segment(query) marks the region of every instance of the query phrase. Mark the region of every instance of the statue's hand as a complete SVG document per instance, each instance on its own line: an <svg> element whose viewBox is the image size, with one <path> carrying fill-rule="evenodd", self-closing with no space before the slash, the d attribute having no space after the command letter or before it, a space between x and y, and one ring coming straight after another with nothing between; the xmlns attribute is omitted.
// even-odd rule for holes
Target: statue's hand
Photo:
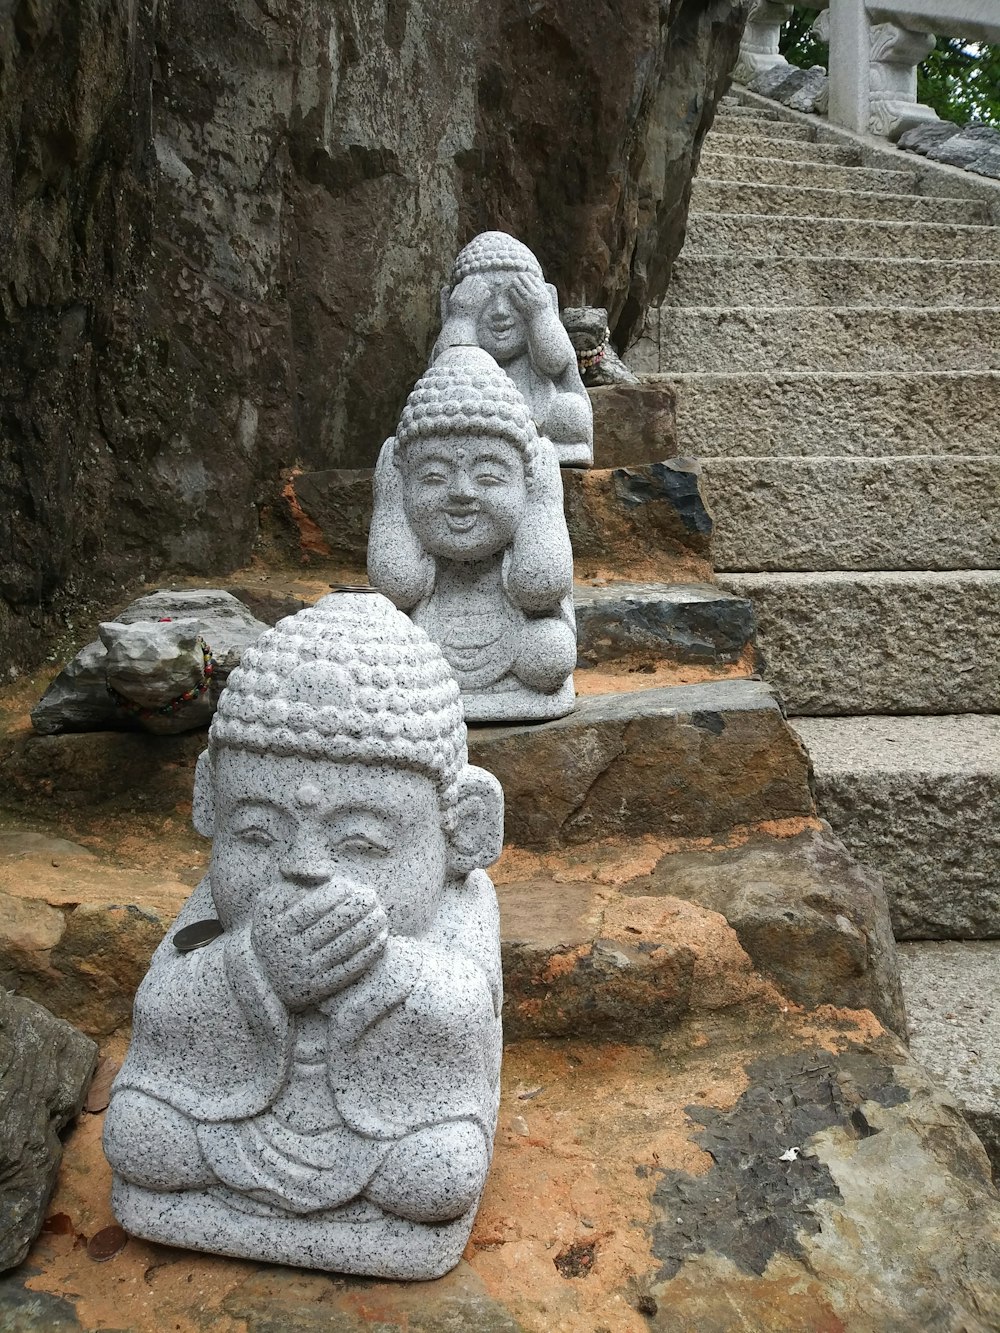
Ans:
<svg viewBox="0 0 1000 1333"><path fill-rule="evenodd" d="M490 297L490 287L481 275L471 274L459 282L450 295L448 301L448 317L476 317Z"/></svg>
<svg viewBox="0 0 1000 1333"><path fill-rule="evenodd" d="M252 911L251 937L254 948L276 993L293 1011L315 1006L353 982L380 957L389 935L386 914L375 892L367 887L330 881L315 889L303 891L300 886L284 885L273 894L257 900Z"/></svg>
<svg viewBox="0 0 1000 1333"><path fill-rule="evenodd" d="M509 298L514 308L525 320L530 325L533 321L544 318L552 314L552 307L549 292L543 279L532 273L519 273L512 280L509 287Z"/></svg>

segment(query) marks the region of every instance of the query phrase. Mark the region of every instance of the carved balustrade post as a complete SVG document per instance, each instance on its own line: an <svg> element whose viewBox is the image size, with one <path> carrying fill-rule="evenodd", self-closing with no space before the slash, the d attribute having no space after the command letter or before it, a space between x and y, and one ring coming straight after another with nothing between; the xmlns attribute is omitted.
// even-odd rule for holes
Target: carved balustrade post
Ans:
<svg viewBox="0 0 1000 1333"><path fill-rule="evenodd" d="M746 84L756 75L775 66L789 64L779 52L779 39L782 26L792 14L792 4L774 3L770 0L752 0L749 17L741 44L739 56L733 75L735 81Z"/></svg>
<svg viewBox="0 0 1000 1333"><path fill-rule="evenodd" d="M895 140L906 129L918 123L938 119L934 111L916 100L916 67L934 47L934 36L906 27L906 2L890 7L869 5L865 0L830 0L829 17L830 64L829 117L831 122L861 133L869 132Z"/></svg>
<svg viewBox="0 0 1000 1333"><path fill-rule="evenodd" d="M938 120L938 116L931 107L918 102L916 66L935 48L934 35L905 28L895 19L873 24L870 29L870 63L869 74L870 102L867 129L872 133L895 140L906 130L919 123Z"/></svg>

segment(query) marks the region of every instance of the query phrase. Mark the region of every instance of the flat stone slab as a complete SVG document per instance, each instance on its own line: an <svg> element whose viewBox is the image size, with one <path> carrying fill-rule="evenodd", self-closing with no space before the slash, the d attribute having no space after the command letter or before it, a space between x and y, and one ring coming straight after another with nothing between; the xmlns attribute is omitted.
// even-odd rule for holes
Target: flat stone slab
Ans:
<svg viewBox="0 0 1000 1333"><path fill-rule="evenodd" d="M685 244L685 254L722 254L743 252L790 256L805 256L828 253L891 258L917 258L951 260L1000 260L1000 228L963 224L772 216L767 214L691 212Z"/></svg>
<svg viewBox="0 0 1000 1333"><path fill-rule="evenodd" d="M664 305L832 307L870 306L988 306L996 302L1000 284L1000 262L818 256L804 257L691 255L676 261Z"/></svg>
<svg viewBox="0 0 1000 1333"><path fill-rule="evenodd" d="M848 218L988 225L991 220L986 202L967 198L940 198L857 189L851 190L783 183L778 185L745 181L741 179L714 179L703 170L693 184L692 207L703 212L739 212L815 218Z"/></svg>
<svg viewBox="0 0 1000 1333"><path fill-rule="evenodd" d="M876 869L883 877L897 939L995 938L1000 935L1000 903L996 892L1000 877L1000 717L979 714L941 717L866 716L835 718L797 718L793 725L809 751L814 767L817 796L821 811L859 861Z"/></svg>
<svg viewBox="0 0 1000 1333"><path fill-rule="evenodd" d="M813 141L816 132L811 126L771 118L751 108L744 108L749 114L732 117L722 115L716 118L711 131L715 142L724 138L754 135L758 140Z"/></svg>
<svg viewBox="0 0 1000 1333"><path fill-rule="evenodd" d="M360 1281L205 1256L147 1244L116 1232L108 1204L109 1173L98 1147L102 1115L87 1115L69 1140L47 1227L22 1270L0 1288L0 1320L16 1328L74 1333L127 1323L131 1333L156 1333L177 1326L237 1333L359 1333L375 1327L425 1333L552 1333L556 1329L645 1333L678 1329L855 1330L989 1328L1000 1322L996 1269L1000 1211L985 1155L968 1126L900 1045L862 1015L829 1010L817 1018L767 1007L709 1019L694 1016L658 1047L582 1041L524 1042L508 1048L494 1162L471 1241L457 1270L437 1281L413 1284Z"/></svg>
<svg viewBox="0 0 1000 1333"><path fill-rule="evenodd" d="M812 186L833 189L864 190L881 190L893 193L913 192L917 183L917 173L912 171L845 166L826 161L790 160L773 151L774 145L767 145L764 155L728 152L728 141L714 141L709 135L700 158L700 173L717 180L734 181L758 181L762 183Z"/></svg>
<svg viewBox="0 0 1000 1333"><path fill-rule="evenodd" d="M939 371L924 373L787 371L738 374L683 374L668 377L678 393L678 429L682 448L689 454L711 456L832 455L997 455L996 421L1000 416L1000 372Z"/></svg>
<svg viewBox="0 0 1000 1333"><path fill-rule="evenodd" d="M733 680L579 698L574 714L542 725L469 729L470 760L494 772L505 789L507 842L535 849L555 848L611 837L666 833L681 837L709 836L720 830L777 819L809 817L813 812L805 753L784 720L774 693L758 680Z"/></svg>
<svg viewBox="0 0 1000 1333"><path fill-rule="evenodd" d="M577 586L575 594L579 661L581 669L603 663L627 661L657 663L665 660L690 663L724 664L737 662L752 645L754 624L751 603L708 584L671 585L624 582L598 587Z"/></svg>
<svg viewBox="0 0 1000 1333"><path fill-rule="evenodd" d="M753 601L766 678L772 681L793 715L814 715L1000 712L1000 675L996 667L996 626L1000 619L1000 572L972 570L952 572L849 572L727 574L720 577L721 586Z"/></svg>
<svg viewBox="0 0 1000 1333"><path fill-rule="evenodd" d="M735 825L812 814L805 754L785 722L772 688L755 680L735 679L578 697L574 712L554 723L469 728L469 748L473 761L495 772L505 787L507 839L529 846L561 845L629 832L671 831L697 837ZM20 734L0 744L0 789L6 809L40 810L52 818L63 808L174 813L191 801L195 763L206 741L203 734L158 738L138 734L99 732L42 737Z"/></svg>
<svg viewBox="0 0 1000 1333"><path fill-rule="evenodd" d="M727 372L772 370L911 371L987 371L996 369L995 345L1000 338L1000 304L987 307L938 306L927 309L873 307L811 308L752 306L719 307L707 305L659 308L659 372Z"/></svg>
<svg viewBox="0 0 1000 1333"><path fill-rule="evenodd" d="M1000 941L952 942L907 943L898 949L908 1014L912 1055L953 1095L991 1157L995 1178L1000 1179Z"/></svg>
<svg viewBox="0 0 1000 1333"><path fill-rule="evenodd" d="M920 455L887 458L728 458L704 460L702 467L703 487L714 517L713 554L716 568L721 571L914 570L1000 569L1000 526L995 498L1000 494L1000 457L960 456L929 458Z"/></svg>

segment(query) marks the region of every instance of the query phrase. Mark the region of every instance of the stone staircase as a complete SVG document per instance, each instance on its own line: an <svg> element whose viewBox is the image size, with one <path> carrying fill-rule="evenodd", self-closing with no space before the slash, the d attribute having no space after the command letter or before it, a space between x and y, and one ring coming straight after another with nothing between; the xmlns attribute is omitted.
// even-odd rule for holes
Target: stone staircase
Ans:
<svg viewBox="0 0 1000 1333"><path fill-rule="evenodd" d="M685 245L667 298L628 357L633 368L676 388L679 452L699 457L716 525L713 552L721 586L753 601L767 678L775 683L813 760L820 808L857 857L883 874L902 955L914 1049L960 1098L995 1160L1000 1163L1000 1045L995 1026L1000 996L1000 336L1000 188L907 156L880 141L854 136L738 89L725 100L704 146Z"/></svg>

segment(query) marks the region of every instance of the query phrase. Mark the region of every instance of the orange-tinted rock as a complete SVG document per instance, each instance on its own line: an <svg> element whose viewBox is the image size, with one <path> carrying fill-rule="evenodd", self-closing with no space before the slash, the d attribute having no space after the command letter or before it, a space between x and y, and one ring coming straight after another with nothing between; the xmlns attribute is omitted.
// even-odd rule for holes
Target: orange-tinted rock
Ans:
<svg viewBox="0 0 1000 1333"><path fill-rule="evenodd" d="M367 1333L592 1333L667 1333L853 1333L857 1330L990 1328L1000 1320L994 1258L1000 1239L1000 1202L989 1183L988 1160L960 1116L942 1101L900 1045L862 1015L830 1010L811 1018L768 1005L688 1018L658 1048L567 1040L515 1044L507 1053L495 1158L464 1262L450 1276L431 1283L380 1283L249 1264L131 1240L103 1264L88 1257L88 1245L114 1222L109 1206L110 1172L100 1151L101 1116L85 1116L69 1140L48 1230L37 1241L26 1265L0 1286L0 1323L14 1320L30 1299L37 1313L71 1331L128 1327L131 1333L200 1333Z"/></svg>

